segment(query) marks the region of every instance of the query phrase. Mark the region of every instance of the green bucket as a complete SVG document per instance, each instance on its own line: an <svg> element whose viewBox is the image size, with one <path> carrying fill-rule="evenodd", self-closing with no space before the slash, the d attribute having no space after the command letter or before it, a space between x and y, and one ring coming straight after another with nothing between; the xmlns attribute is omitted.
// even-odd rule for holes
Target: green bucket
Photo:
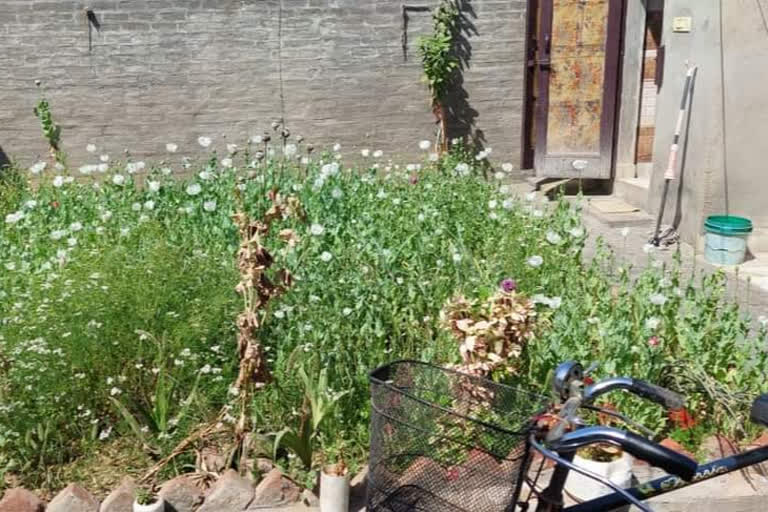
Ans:
<svg viewBox="0 0 768 512"><path fill-rule="evenodd" d="M753 229L752 222L748 219L743 217L723 215L712 215L707 218L705 223L706 235L706 249L705 254L707 259L710 263L726 265L737 265L743 263L745 258L748 238Z"/></svg>

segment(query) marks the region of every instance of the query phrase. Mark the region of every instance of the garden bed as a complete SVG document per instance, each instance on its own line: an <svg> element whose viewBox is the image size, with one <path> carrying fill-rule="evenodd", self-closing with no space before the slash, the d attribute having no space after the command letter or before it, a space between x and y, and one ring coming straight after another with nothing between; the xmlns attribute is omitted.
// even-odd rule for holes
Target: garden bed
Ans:
<svg viewBox="0 0 768 512"><path fill-rule="evenodd" d="M244 305L235 290L239 277L234 258L240 242L232 216L241 206L256 219L270 207L269 190L297 196L306 217L279 220L298 237L293 245L279 238L277 230L264 238L277 264L294 275L294 285L261 312L258 337L273 379L250 398L248 423L255 434L253 453L272 455L293 477L310 482L315 478L288 443L272 447L276 434L287 426L298 432L313 396L337 402L311 437L311 463L315 470L327 454L342 455L355 468L366 460L369 415L367 371L393 359L414 358L445 364L459 363L458 344L439 322L444 304L458 294L481 300L496 292L502 280L513 280L517 293L534 299L537 315L536 332L521 355L517 380L544 391L552 367L567 358L599 363L598 377L625 373L665 385L689 395L688 413L671 417L656 407L619 395L612 404L665 437L669 435L693 450L704 436L716 431L746 443L756 435L745 419L750 401L761 390L766 369L766 331L751 332L749 320L724 297L722 275L686 279L674 269L652 264L635 279L605 250L585 265L580 255L586 238L577 205L510 196L503 174L486 181L473 155L461 147L437 162L401 167L368 155L368 165L348 170L333 151L308 153L301 145L288 144L285 156L254 160L255 147L232 148L199 164L184 163L171 152L163 165L110 161L77 170L39 169L33 187L25 170L8 171L0 179L0 262L0 476L31 487L63 488L62 468L127 440L152 461L165 455L202 424L214 424L221 434L236 428L238 404L230 390L237 377L239 356L235 320ZM163 478L195 469L197 458L191 448L161 469Z"/></svg>

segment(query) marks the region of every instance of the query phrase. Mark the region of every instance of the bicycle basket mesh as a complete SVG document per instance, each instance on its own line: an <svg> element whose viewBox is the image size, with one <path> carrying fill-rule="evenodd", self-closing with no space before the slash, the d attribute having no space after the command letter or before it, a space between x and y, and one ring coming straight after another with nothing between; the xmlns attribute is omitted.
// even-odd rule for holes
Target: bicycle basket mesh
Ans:
<svg viewBox="0 0 768 512"><path fill-rule="evenodd" d="M532 418L545 408L547 401L544 397L498 384L488 380L413 361L400 361L377 369L371 375L372 410L371 417L371 442L368 481L367 510L400 512L411 511L448 511L495 512L514 509L529 458L526 437L532 426Z"/></svg>

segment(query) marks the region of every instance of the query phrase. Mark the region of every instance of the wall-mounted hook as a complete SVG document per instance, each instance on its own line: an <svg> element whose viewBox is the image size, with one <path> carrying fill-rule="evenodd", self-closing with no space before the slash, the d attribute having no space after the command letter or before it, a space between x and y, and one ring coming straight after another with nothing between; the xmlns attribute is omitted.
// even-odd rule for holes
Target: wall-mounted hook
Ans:
<svg viewBox="0 0 768 512"><path fill-rule="evenodd" d="M89 54L92 52L92 30L95 28L98 33L101 27L100 23L97 18L95 12L90 7L86 7L84 10L88 25Z"/></svg>

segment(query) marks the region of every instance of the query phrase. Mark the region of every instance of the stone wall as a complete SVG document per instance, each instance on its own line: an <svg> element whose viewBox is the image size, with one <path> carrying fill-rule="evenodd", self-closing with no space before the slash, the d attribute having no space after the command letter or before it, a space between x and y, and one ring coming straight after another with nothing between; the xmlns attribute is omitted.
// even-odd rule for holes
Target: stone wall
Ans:
<svg viewBox="0 0 768 512"><path fill-rule="evenodd" d="M415 44L416 38L430 29L430 11L409 9L406 31L400 0L90 0L4 0L0 16L0 99L0 149L25 166L46 155L46 146L32 108L39 95L33 82L41 79L63 130L63 147L75 167L93 161L84 149L89 142L116 158L126 149L139 158L162 158L166 142L178 143L180 155L200 151L195 141L201 134L214 138L217 148L262 132L283 115L291 131L320 146L340 141L347 153L358 155L359 148L383 149L386 156L418 154L418 140L434 137L435 129ZM466 122L493 150L493 161L519 163L524 61L526 0L463 0L467 42L470 54L457 104L462 122L456 124L452 136L467 131ZM85 8L90 6L100 29L88 20ZM436 0L414 1L414 6L435 6Z"/></svg>

